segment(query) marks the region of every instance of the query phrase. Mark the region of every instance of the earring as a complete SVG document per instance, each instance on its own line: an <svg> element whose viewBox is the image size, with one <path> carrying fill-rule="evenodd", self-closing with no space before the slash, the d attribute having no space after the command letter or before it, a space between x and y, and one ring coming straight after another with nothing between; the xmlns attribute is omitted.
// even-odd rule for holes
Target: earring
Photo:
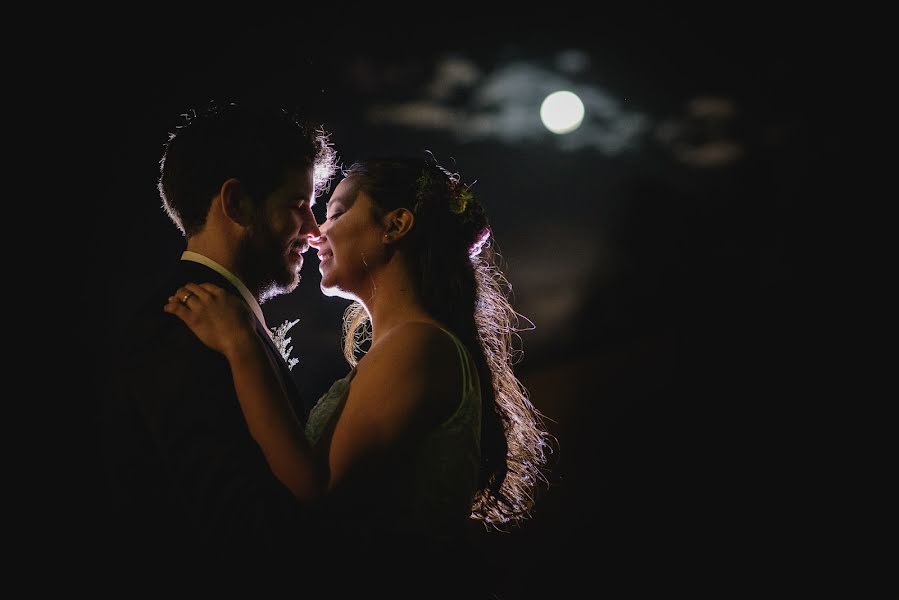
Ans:
<svg viewBox="0 0 899 600"><path fill-rule="evenodd" d="M369 301L373 299L377 289L376 284L372 275L369 269L369 265L367 263L365 258L364 253L360 253L361 255L362 262L365 268L365 271L368 273L371 284L372 289L371 294Z"/></svg>

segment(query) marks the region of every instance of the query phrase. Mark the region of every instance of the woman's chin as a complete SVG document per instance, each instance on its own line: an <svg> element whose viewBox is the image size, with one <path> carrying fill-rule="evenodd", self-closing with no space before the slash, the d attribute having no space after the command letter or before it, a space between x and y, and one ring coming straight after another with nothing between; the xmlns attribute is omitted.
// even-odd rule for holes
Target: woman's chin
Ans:
<svg viewBox="0 0 899 600"><path fill-rule="evenodd" d="M323 295L330 297L337 297L355 301L357 298L354 294L335 286L328 285L323 281L320 287Z"/></svg>

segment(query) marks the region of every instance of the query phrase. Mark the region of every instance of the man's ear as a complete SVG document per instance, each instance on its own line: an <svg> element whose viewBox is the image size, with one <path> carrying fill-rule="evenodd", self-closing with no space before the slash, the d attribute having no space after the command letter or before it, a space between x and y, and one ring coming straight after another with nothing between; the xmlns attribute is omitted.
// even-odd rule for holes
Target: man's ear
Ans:
<svg viewBox="0 0 899 600"><path fill-rule="evenodd" d="M243 226L251 225L253 214L252 205L249 198L240 180L235 178L229 178L221 185L220 192L223 213L231 220Z"/></svg>
<svg viewBox="0 0 899 600"><path fill-rule="evenodd" d="M384 242L393 243L409 233L413 227L415 218L413 213L409 210L405 208L400 208L389 212L385 216L383 221L385 228Z"/></svg>

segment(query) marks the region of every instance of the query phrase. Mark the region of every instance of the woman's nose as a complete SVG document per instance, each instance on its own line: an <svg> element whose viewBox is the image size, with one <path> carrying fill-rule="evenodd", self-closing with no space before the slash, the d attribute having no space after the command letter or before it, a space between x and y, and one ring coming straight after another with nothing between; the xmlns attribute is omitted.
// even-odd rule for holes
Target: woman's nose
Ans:
<svg viewBox="0 0 899 600"><path fill-rule="evenodd" d="M321 226L315 225L315 234L311 235L308 239L310 245L317 248L324 240L326 236L324 231L321 230L325 228L325 223L322 223Z"/></svg>

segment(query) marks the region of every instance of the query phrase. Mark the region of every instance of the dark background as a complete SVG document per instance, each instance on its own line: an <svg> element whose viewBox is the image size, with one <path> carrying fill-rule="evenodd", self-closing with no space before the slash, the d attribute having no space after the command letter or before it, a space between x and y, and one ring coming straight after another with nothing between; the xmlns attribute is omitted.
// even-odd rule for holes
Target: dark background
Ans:
<svg viewBox="0 0 899 600"><path fill-rule="evenodd" d="M781 568L785 544L769 541L785 511L775 442L787 422L797 306L800 208L820 159L832 143L821 132L813 96L821 87L813 16L669 9L597 11L590 19L571 11L543 18L481 18L465 7L442 13L425 7L407 12L408 24L373 11L261 13L103 15L113 23L103 27L83 18L71 29L69 51L58 56L74 162L81 165L72 230L77 232L75 278L75 360L89 397L78 405L87 452L78 454L78 484L85 499L75 542L103 517L94 508L95 408L89 394L104 380L103 351L126 342L115 329L155 271L177 258L185 243L160 207L156 186L161 149L179 114L213 99L270 98L301 107L327 129L343 161L372 154L432 152L470 181L488 209L519 312L534 325L521 333L520 376L557 441L532 519L508 533L490 532L479 537L485 555L502 580L501 599L534 598L587 586L601 591L659 589L715 590L723 580L744 587ZM348 302L319 295L316 257L308 253L300 289L263 306L269 325L300 318L292 331L297 381L304 393L316 397L347 370L339 349L340 317ZM576 91L588 105L584 126L568 136L556 136L539 125L539 102L555 88ZM413 125L401 119L411 102L431 116Z"/></svg>

